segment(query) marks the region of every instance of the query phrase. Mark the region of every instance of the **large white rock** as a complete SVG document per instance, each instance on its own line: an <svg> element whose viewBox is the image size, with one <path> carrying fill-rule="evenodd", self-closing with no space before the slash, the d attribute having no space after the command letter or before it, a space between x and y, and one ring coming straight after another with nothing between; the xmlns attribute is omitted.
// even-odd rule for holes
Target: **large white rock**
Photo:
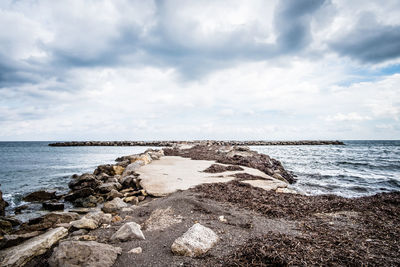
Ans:
<svg viewBox="0 0 400 267"><path fill-rule="evenodd" d="M180 237L175 240L171 247L172 252L178 255L194 257L201 255L205 253L210 249L218 242L219 238L214 231L209 228L205 227L198 223L196 223L186 232Z"/></svg>
<svg viewBox="0 0 400 267"><path fill-rule="evenodd" d="M141 230L141 226L138 224L134 222L129 222L120 227L120 228L117 232L112 235L111 240L128 241L126 240L136 239L140 239L144 240L145 238Z"/></svg>
<svg viewBox="0 0 400 267"><path fill-rule="evenodd" d="M108 267L113 265L118 256L122 251L122 249L118 247L114 247L110 245L96 242L94 241L65 241L60 244L54 251L52 255L49 260L49 265L52 267L72 267L85 266Z"/></svg>
<svg viewBox="0 0 400 267"><path fill-rule="evenodd" d="M115 212L119 210L128 206L122 199L118 198L114 198L113 200L108 202L104 203L104 205L102 209L104 212L109 213Z"/></svg>
<svg viewBox="0 0 400 267"><path fill-rule="evenodd" d="M0 252L0 266L8 267L9 266L22 266L34 257L45 253L48 249L60 239L66 236L68 232L67 228L61 227L57 227L59 228L52 229L41 235L35 237L26 241L20 245L9 248Z"/></svg>

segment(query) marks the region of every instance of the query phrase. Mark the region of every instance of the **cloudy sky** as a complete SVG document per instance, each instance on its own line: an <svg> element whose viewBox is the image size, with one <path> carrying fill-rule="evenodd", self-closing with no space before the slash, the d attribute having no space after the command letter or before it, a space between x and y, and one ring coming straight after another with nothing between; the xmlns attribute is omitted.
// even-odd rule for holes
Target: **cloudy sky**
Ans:
<svg viewBox="0 0 400 267"><path fill-rule="evenodd" d="M375 1L355 0L297 0L195 1L67 0L1 0L0 5L0 140L142 140L165 139L260 139L275 140L320 139L400 139L400 0L380 0Z"/></svg>

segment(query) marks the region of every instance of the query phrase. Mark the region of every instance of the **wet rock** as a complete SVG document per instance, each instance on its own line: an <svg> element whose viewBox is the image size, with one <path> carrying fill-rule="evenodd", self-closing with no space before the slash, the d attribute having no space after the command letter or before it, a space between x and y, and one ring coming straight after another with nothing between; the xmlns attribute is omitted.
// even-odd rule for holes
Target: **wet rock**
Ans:
<svg viewBox="0 0 400 267"><path fill-rule="evenodd" d="M101 181L98 180L95 175L86 173L84 174L83 174L77 178L70 181L68 185L70 189L74 190L74 191L85 188L90 188L94 189L101 185Z"/></svg>
<svg viewBox="0 0 400 267"><path fill-rule="evenodd" d="M88 218L84 217L80 219L75 221L70 222L70 224L74 227L78 229L88 229L92 230L97 229L99 225L98 224L95 220Z"/></svg>
<svg viewBox="0 0 400 267"><path fill-rule="evenodd" d="M71 209L68 211L73 212L80 214L86 214L90 212L91 211L93 210L89 208L85 208L81 207L83 208L77 208Z"/></svg>
<svg viewBox="0 0 400 267"><path fill-rule="evenodd" d="M108 267L113 265L118 256L118 255L122 253L122 249L118 247L114 247L110 245L96 242L97 241L65 241L60 244L54 251L48 262L51 267L78 266L87 266Z"/></svg>
<svg viewBox="0 0 400 267"><path fill-rule="evenodd" d="M5 214L5 209L9 204L3 199L2 195L2 191L0 189L0 216L4 216Z"/></svg>
<svg viewBox="0 0 400 267"><path fill-rule="evenodd" d="M19 214L23 212L21 211L24 210L28 208L30 206L26 205L22 205L17 207L14 209L15 214Z"/></svg>
<svg viewBox="0 0 400 267"><path fill-rule="evenodd" d="M134 222L129 222L120 227L118 231L112 235L111 240L115 241L116 240L122 241L126 241L134 239L140 239L144 240L145 238L141 230L141 226L138 224Z"/></svg>
<svg viewBox="0 0 400 267"><path fill-rule="evenodd" d="M194 257L199 256L205 253L210 249L217 243L219 239L217 235L209 228L205 227L198 223L196 223L185 233L180 237L175 240L171 247L172 252L177 255L187 256Z"/></svg>
<svg viewBox="0 0 400 267"><path fill-rule="evenodd" d="M45 230L54 226L61 223L68 223L74 220L75 220L79 219L79 215L77 213L69 212L59 212L61 213L52 212L40 217L29 220L28 223L25 223L21 225L19 230L18 233L25 233L31 231L36 231Z"/></svg>
<svg viewBox="0 0 400 267"><path fill-rule="evenodd" d="M119 210L128 206L122 199L118 198L114 198L113 200L108 202L104 203L104 205L102 209L104 212L109 213L115 212Z"/></svg>
<svg viewBox="0 0 400 267"><path fill-rule="evenodd" d="M80 198L84 198L90 196L94 194L94 190L91 188L83 188L78 190L77 190L67 195L66 195L64 199L71 202L75 200Z"/></svg>
<svg viewBox="0 0 400 267"><path fill-rule="evenodd" d="M3 249L20 244L21 243L26 240L31 238L37 236L43 232L37 231L27 233L18 235L14 234L10 235L4 235L3 239L0 240L0 249Z"/></svg>
<svg viewBox="0 0 400 267"><path fill-rule="evenodd" d="M59 199L59 196L57 196L55 190L54 192L50 192L42 190L38 190L40 191L36 191L29 194L23 198L23 201L29 202L42 201L57 199Z"/></svg>
<svg viewBox="0 0 400 267"><path fill-rule="evenodd" d="M45 202L43 203L42 204L42 205L44 209L53 211L56 210L63 210L64 208L64 203Z"/></svg>
<svg viewBox="0 0 400 267"><path fill-rule="evenodd" d="M19 245L0 251L0 266L22 266L34 257L43 254L54 244L60 239L66 236L68 232L68 230L62 227L52 229L45 233L41 235L32 238L26 241Z"/></svg>

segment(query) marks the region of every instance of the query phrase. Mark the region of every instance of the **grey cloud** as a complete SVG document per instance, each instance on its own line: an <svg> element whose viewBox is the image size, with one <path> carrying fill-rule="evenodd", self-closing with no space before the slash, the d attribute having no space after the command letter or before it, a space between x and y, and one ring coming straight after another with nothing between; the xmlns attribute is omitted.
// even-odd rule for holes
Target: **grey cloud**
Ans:
<svg viewBox="0 0 400 267"><path fill-rule="evenodd" d="M330 47L335 51L343 56L347 56L365 63L377 63L396 58L400 56L400 26L385 25L379 24L373 14L367 13L362 16L353 30L340 38L331 42Z"/></svg>
<svg viewBox="0 0 400 267"><path fill-rule="evenodd" d="M297 51L307 46L311 41L310 25L313 13L321 7L327 1L323 0L301 0L293 1L289 0L279 1L275 17L275 25L278 35L277 44L281 53L292 52Z"/></svg>

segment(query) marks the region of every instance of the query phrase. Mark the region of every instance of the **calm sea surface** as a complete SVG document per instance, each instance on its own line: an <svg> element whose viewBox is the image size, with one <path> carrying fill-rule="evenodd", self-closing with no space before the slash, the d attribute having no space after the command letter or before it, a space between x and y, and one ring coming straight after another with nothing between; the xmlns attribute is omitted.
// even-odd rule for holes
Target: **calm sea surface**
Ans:
<svg viewBox="0 0 400 267"><path fill-rule="evenodd" d="M297 176L298 182L292 187L307 194L323 194L330 193L348 197L364 196L381 192L400 191L400 141L346 141L346 146L260 146L251 148L268 155L281 161L286 169L293 172ZM59 191L67 191L67 185L72 174L77 173L92 172L97 165L111 163L120 156L143 152L149 147L49 147L47 142L0 142L0 183L5 199L11 204L11 208L21 204L21 197L29 192L41 189L55 189Z"/></svg>

